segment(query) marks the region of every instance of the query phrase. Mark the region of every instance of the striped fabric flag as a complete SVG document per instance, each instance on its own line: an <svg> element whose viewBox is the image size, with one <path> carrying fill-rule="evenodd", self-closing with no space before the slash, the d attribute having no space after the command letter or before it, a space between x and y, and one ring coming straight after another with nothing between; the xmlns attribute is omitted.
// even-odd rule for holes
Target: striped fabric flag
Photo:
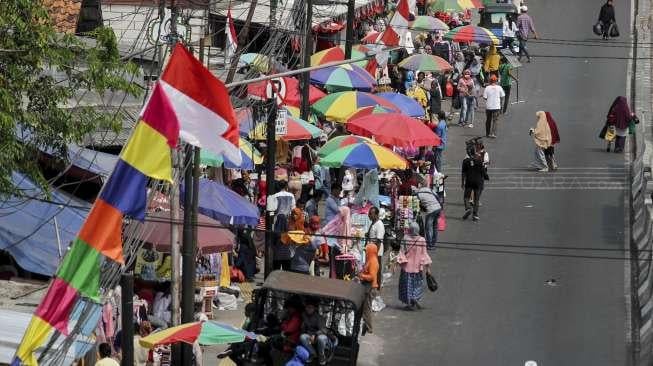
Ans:
<svg viewBox="0 0 653 366"><path fill-rule="evenodd" d="M226 44L225 51L227 54L227 58L230 59L236 52L238 44L237 43L237 34L235 28L233 19L231 13L230 7L227 12L227 17L225 26L226 40Z"/></svg>
<svg viewBox="0 0 653 366"><path fill-rule="evenodd" d="M241 164L242 158L239 147L239 127L226 86L219 80L205 67L181 44L177 44L163 73L159 82L169 99L180 123L180 137L189 144L200 147L218 155L223 155L230 161L237 165Z"/></svg>
<svg viewBox="0 0 653 366"><path fill-rule="evenodd" d="M111 176L91 209L87 218L68 252L65 256L42 301L36 310L20 344L13 365L38 365L35 353L55 331L65 336L72 334L83 305L91 302L99 305L100 299L101 267L105 261L112 261L120 264L124 263L122 248L122 226L125 215L142 221L145 217L148 178L172 181L171 149L176 147L179 135L179 123L169 100L160 86L156 86L129 140L123 150ZM83 331L97 315L99 307L88 306L91 316L82 320L81 331L76 329L75 334Z"/></svg>
<svg viewBox="0 0 653 366"><path fill-rule="evenodd" d="M409 20L414 13L415 9L414 0L412 3L408 0L400 0L397 4L396 10L389 24L384 31L379 34L376 40L374 48L376 52L376 61L380 66L384 66L388 63L389 52L386 50L390 47L402 45L406 44L406 35L408 32Z"/></svg>

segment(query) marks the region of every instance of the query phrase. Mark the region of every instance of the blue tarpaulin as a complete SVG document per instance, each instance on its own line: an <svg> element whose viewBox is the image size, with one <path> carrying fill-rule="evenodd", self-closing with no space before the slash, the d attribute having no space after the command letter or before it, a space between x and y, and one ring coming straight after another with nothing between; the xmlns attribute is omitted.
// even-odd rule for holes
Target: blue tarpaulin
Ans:
<svg viewBox="0 0 653 366"><path fill-rule="evenodd" d="M49 198L30 180L24 175L14 172L12 176L15 185L21 190L23 197L13 196L6 200L0 201L0 250L5 250L12 255L20 267L28 271L49 276L53 275L56 270L63 255L81 227L91 205L54 188L51 192ZM72 208L67 206L81 206L86 208ZM51 201L56 203L45 202Z"/></svg>

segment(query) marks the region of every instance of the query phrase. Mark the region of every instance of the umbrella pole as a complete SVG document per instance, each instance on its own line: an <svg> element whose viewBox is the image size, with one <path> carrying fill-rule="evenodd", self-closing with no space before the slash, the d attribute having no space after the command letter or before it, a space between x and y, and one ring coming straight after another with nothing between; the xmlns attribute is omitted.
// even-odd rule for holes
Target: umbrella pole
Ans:
<svg viewBox="0 0 653 366"><path fill-rule="evenodd" d="M267 195L268 199L272 194L276 193L275 180L275 171L276 157L275 153L276 145L276 130L275 130L277 111L276 98L276 94L273 90L272 98L268 102L268 115L266 137L267 150L266 157L266 177ZM268 211L266 204L265 221L265 229L264 272L264 276L266 279L271 272L273 267L273 242L275 237L273 231L274 215L274 211Z"/></svg>
<svg viewBox="0 0 653 366"><path fill-rule="evenodd" d="M355 5L355 0L348 0L347 5L346 35L345 52L345 59L350 59L351 57L353 43L354 33L354 29Z"/></svg>

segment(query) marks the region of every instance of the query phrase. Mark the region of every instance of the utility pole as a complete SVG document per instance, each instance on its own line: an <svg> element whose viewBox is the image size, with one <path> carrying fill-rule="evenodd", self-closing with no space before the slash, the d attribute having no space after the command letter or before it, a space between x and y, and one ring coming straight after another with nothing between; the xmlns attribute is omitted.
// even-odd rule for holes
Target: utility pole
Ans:
<svg viewBox="0 0 653 366"><path fill-rule="evenodd" d="M134 365L134 329L133 310L134 280L132 272L127 272L121 275L120 283L121 287L121 322L122 330L121 335L122 353L121 366L130 366Z"/></svg>
<svg viewBox="0 0 653 366"><path fill-rule="evenodd" d="M312 36L313 0L306 0L306 16L305 37L303 59L303 65L305 68L311 66L311 56L313 47ZM301 97L300 115L301 119L307 121L309 116L309 109L310 105L309 101L310 97L310 72L306 72L301 74L301 91L302 99Z"/></svg>
<svg viewBox="0 0 653 366"><path fill-rule="evenodd" d="M276 94L277 93L273 92L272 98L267 101L268 115L266 129L266 142L267 146L266 159L266 176L267 196L268 198L276 192L275 175L276 155L276 128L275 130L277 111ZM274 212L268 210L266 204L265 229L265 250L264 276L266 279L271 272L273 265L273 243L275 239L275 233L273 232Z"/></svg>
<svg viewBox="0 0 653 366"><path fill-rule="evenodd" d="M350 59L351 57L353 44L354 32L355 8L355 0L348 0L347 5L346 33L345 54L345 59Z"/></svg>
<svg viewBox="0 0 653 366"><path fill-rule="evenodd" d="M171 304L172 312L171 321L173 326L179 325L180 315L180 286L181 262L179 226L180 215L179 192L179 181L175 180L172 184L170 192L170 201L171 237ZM179 151L174 148L172 155L174 171L179 172L181 168L181 155Z"/></svg>
<svg viewBox="0 0 653 366"><path fill-rule="evenodd" d="M233 81L240 56L244 50L244 46L247 42L251 22L257 6L257 0L251 0L250 8L249 8L245 23L241 31L238 35L238 44L237 49L230 62L227 77L225 81L227 83ZM272 15L272 7L271 9L271 17ZM225 53L227 47L225 45ZM226 68L226 62L225 65Z"/></svg>
<svg viewBox="0 0 653 366"><path fill-rule="evenodd" d="M194 312L194 305L195 273L190 271L194 269L195 265L193 234L194 229L192 225L193 187L194 189L192 165L194 161L193 156L194 149L190 144L185 147L184 168L184 216L182 256L182 282L181 321L183 323L193 322ZM181 344L181 356L179 365L190 365L192 358L192 349L190 345L186 344Z"/></svg>

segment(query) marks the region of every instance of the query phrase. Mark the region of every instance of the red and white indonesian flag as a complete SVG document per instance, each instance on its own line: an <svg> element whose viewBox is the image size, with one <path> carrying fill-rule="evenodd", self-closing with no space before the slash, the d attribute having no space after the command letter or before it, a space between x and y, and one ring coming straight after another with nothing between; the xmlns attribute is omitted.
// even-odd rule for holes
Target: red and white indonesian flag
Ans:
<svg viewBox="0 0 653 366"><path fill-rule="evenodd" d="M396 10L388 26L383 32L379 34L376 41L377 63L382 66L386 65L388 58L387 48L395 46L405 45L408 31L410 15L412 12L414 15L415 5L415 1L407 0L399 0Z"/></svg>
<svg viewBox="0 0 653 366"><path fill-rule="evenodd" d="M237 48L237 36L230 8L229 8L227 12L227 17L225 29L226 37L226 45L225 50L228 51L228 55L235 55Z"/></svg>
<svg viewBox="0 0 653 366"><path fill-rule="evenodd" d="M188 143L216 154L221 154L236 165L241 163L241 155L239 149L239 127L226 86L206 68L181 44L177 44L159 81L172 106L180 125L180 137Z"/></svg>

